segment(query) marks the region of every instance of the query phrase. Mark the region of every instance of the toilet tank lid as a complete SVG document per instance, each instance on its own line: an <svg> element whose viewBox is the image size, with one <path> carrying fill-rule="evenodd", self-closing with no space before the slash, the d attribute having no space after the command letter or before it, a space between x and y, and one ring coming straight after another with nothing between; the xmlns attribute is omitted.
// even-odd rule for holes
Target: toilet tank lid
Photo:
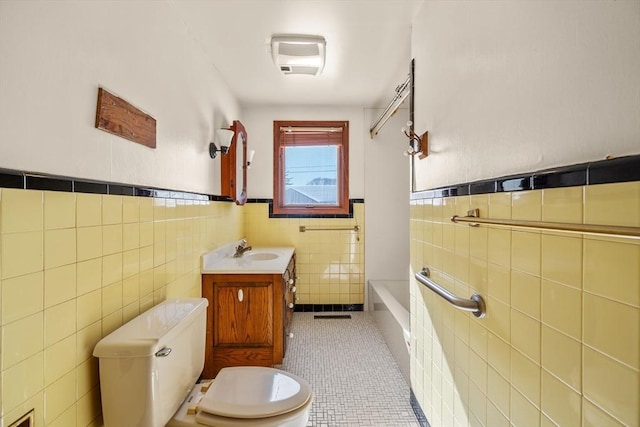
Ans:
<svg viewBox="0 0 640 427"><path fill-rule="evenodd" d="M163 341L166 342L171 336L190 324L189 318L194 317L200 312L205 310L208 304L208 300L203 298L184 298L180 299L169 299L151 308L114 331L100 340L94 349L93 356L100 358L129 358L150 356L157 352Z"/></svg>

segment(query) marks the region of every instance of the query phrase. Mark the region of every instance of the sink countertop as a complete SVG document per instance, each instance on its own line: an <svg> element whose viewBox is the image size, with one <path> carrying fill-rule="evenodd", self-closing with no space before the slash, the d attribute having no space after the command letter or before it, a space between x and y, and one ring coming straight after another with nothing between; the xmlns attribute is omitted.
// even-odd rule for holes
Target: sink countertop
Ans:
<svg viewBox="0 0 640 427"><path fill-rule="evenodd" d="M253 249L244 253L241 257L236 258L232 257L239 242L234 243L203 255L201 271L202 274L280 274L284 273L295 250L295 247L253 247ZM271 259L259 259L261 255L265 258L269 257L268 253L278 257ZM258 257L251 257L256 254Z"/></svg>

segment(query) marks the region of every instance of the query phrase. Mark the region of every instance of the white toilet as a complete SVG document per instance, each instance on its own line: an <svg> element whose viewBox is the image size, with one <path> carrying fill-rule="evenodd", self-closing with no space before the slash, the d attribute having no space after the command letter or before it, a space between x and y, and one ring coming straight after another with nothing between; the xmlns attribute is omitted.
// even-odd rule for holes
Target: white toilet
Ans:
<svg viewBox="0 0 640 427"><path fill-rule="evenodd" d="M202 371L204 362L207 299L170 299L145 312L102 339L96 346L93 353L99 360L104 427L165 427L210 426L301 427L306 425L313 398L311 388L302 378L278 369L262 367L234 367L222 369L213 382L205 381L209 389L196 383Z"/></svg>

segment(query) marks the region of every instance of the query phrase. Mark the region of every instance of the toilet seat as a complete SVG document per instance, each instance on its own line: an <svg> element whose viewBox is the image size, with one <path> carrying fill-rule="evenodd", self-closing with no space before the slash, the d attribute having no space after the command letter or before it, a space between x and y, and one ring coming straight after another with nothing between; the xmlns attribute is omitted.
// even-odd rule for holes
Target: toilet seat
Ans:
<svg viewBox="0 0 640 427"><path fill-rule="evenodd" d="M303 407L291 412L275 416L264 418L256 418L252 419L242 418L234 418L212 415L202 411L198 412L195 418L195 422L197 426L227 427L307 427L312 399L310 399ZM196 427L193 425L180 426L176 425L175 427Z"/></svg>
<svg viewBox="0 0 640 427"><path fill-rule="evenodd" d="M311 388L307 382L295 375L278 369L263 367L245 367L224 367L219 373L198 405L199 411L202 415L195 418L200 422L206 424L208 418L206 414L238 419L255 419L273 417L295 411L308 403L312 395Z"/></svg>
<svg viewBox="0 0 640 427"><path fill-rule="evenodd" d="M210 380L204 380L193 387L181 406L176 412L171 420L167 423L166 427L202 427L206 426L225 427L306 427L308 422L311 408L313 401L313 393L302 407L295 410L280 415L263 418L235 418L213 415L199 409L199 404L206 393L203 387L205 385L210 388ZM198 408L195 414L191 412L194 408Z"/></svg>

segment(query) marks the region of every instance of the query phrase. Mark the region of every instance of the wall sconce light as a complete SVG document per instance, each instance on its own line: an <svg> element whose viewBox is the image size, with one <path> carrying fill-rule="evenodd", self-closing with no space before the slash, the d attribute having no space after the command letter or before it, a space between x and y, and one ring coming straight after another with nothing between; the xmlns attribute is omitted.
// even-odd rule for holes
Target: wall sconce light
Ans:
<svg viewBox="0 0 640 427"><path fill-rule="evenodd" d="M211 158L215 159L217 155L217 152L221 152L223 155L227 154L228 149L231 144L235 132L230 129L223 128L217 130L215 139L220 145L220 149L216 145L214 141L209 144L209 153Z"/></svg>
<svg viewBox="0 0 640 427"><path fill-rule="evenodd" d="M410 120L407 124L408 129L404 127L402 129L403 134L409 139L409 149L404 152L404 155L411 156L419 155L419 159L425 159L428 155L428 131L426 131L420 136L415 133L413 129L413 124Z"/></svg>

